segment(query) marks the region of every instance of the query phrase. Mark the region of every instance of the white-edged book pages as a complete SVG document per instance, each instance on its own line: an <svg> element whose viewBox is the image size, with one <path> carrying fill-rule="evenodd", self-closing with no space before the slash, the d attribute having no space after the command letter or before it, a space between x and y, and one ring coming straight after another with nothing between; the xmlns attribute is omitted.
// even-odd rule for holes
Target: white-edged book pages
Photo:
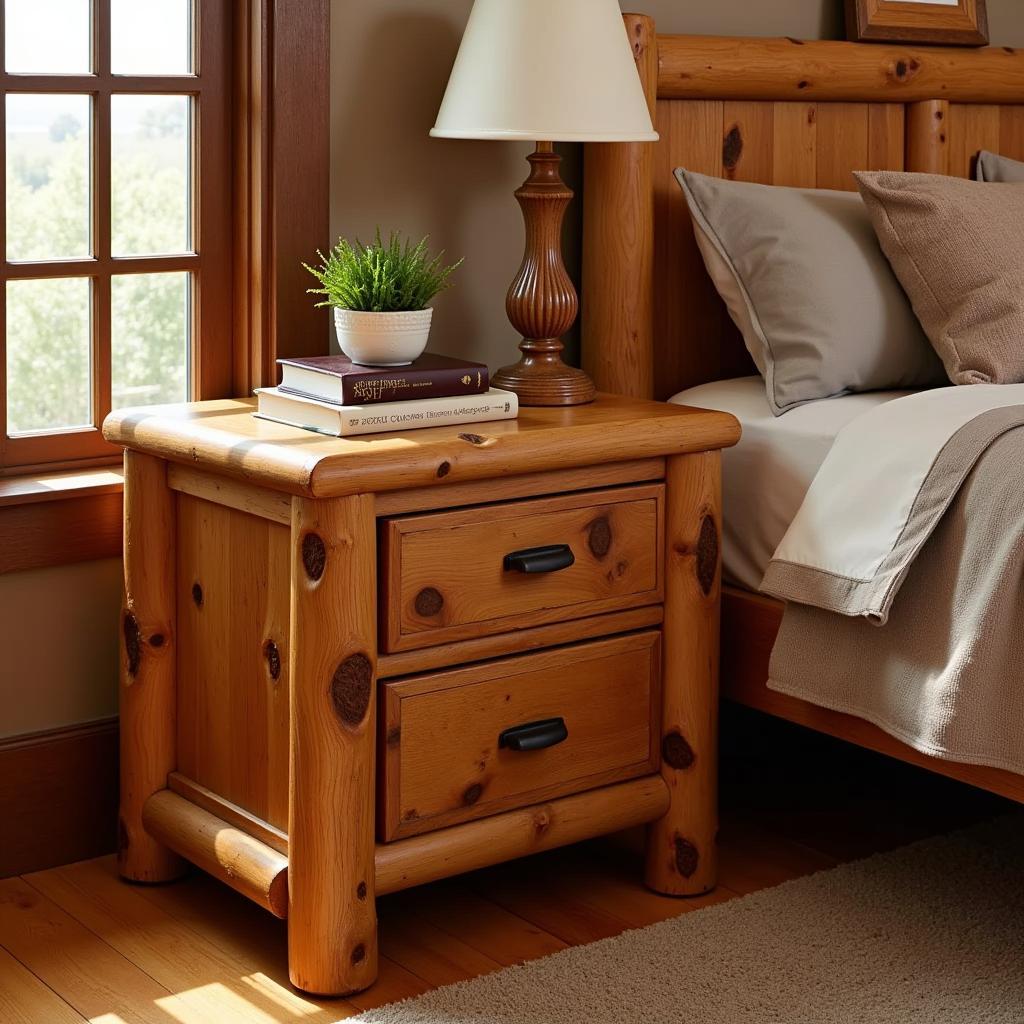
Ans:
<svg viewBox="0 0 1024 1024"><path fill-rule="evenodd" d="M518 412L518 397L514 393L493 388L480 395L416 400L360 406L344 406L283 393L277 388L259 388L254 391L258 398L257 417L337 437L492 421L517 418Z"/></svg>

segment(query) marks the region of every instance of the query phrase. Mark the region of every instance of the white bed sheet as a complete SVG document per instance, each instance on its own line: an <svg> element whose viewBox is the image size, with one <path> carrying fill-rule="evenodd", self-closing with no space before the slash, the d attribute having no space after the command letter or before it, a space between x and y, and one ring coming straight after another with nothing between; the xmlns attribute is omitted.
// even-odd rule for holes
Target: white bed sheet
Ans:
<svg viewBox="0 0 1024 1024"><path fill-rule="evenodd" d="M767 401L764 382L758 375L706 384L684 391L669 400L674 403L731 412L740 422L744 432L738 445L723 452L723 575L726 580L751 590L758 590L770 560L799 509L811 483L843 426L870 409L912 392L905 391L872 392L822 400L797 407L778 417L773 415Z"/></svg>

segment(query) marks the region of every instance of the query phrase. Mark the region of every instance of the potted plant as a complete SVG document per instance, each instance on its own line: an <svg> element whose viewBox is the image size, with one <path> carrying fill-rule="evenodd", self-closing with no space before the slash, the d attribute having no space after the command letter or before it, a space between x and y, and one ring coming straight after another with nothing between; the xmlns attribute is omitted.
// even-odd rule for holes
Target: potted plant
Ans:
<svg viewBox="0 0 1024 1024"><path fill-rule="evenodd" d="M394 231L385 244L378 228L374 242L365 246L357 239L354 246L342 237L326 257L318 250L321 264L318 268L303 264L322 286L308 291L326 297L317 305L334 307L335 325L340 348L353 362L364 365L387 366L407 365L421 355L427 344L432 316L431 299L449 286L449 277L462 261L445 267L442 262L444 252L432 257L427 250L427 236L415 245Z"/></svg>

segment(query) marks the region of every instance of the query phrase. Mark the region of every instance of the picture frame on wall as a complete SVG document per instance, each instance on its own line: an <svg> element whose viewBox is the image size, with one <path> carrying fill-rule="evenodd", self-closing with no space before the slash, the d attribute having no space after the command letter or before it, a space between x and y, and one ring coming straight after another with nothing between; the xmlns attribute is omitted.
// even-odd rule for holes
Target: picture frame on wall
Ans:
<svg viewBox="0 0 1024 1024"><path fill-rule="evenodd" d="M986 0L846 0L847 26L848 38L861 42L891 42L975 46L988 45L989 39Z"/></svg>

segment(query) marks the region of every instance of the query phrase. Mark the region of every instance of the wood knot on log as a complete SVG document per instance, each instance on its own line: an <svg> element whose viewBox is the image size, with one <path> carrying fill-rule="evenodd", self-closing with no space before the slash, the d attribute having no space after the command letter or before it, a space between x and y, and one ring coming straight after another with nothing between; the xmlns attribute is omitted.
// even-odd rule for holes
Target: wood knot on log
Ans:
<svg viewBox="0 0 1024 1024"><path fill-rule="evenodd" d="M191 592L192 600L197 608L203 607L204 597L202 586L197 582L192 584Z"/></svg>
<svg viewBox="0 0 1024 1024"><path fill-rule="evenodd" d="M366 881L361 881L358 885L356 891L357 898L361 901L367 899L368 889Z"/></svg>
<svg viewBox="0 0 1024 1024"><path fill-rule="evenodd" d="M696 871L699 863L699 851L693 843L677 834L674 839L674 860L676 871L685 878L691 878Z"/></svg>
<svg viewBox="0 0 1024 1024"><path fill-rule="evenodd" d="M371 662L365 654L359 653L351 656L342 662L335 671L330 684L330 696L336 713L343 723L350 727L357 727L363 720L368 709L371 695L373 671Z"/></svg>
<svg viewBox="0 0 1024 1024"><path fill-rule="evenodd" d="M141 648L142 642L138 623L135 617L131 612L127 612L124 617L123 624L123 631L127 663L128 674L133 677L137 675L141 661Z"/></svg>
<svg viewBox="0 0 1024 1024"><path fill-rule="evenodd" d="M601 559L607 555L611 547L612 541L612 531L608 516L601 516L591 521L587 526L588 540L588 546L591 552L596 558Z"/></svg>
<svg viewBox="0 0 1024 1024"><path fill-rule="evenodd" d="M550 828L552 823L551 815L547 809L536 812L533 818L533 828L535 839L539 840L543 838Z"/></svg>
<svg viewBox="0 0 1024 1024"><path fill-rule="evenodd" d="M400 745L401 739L401 726L394 726L387 732L386 739L386 746L393 747Z"/></svg>
<svg viewBox="0 0 1024 1024"><path fill-rule="evenodd" d="M478 802L484 791L484 786L479 783L475 783L466 788L462 796L464 806L471 806Z"/></svg>
<svg viewBox="0 0 1024 1024"><path fill-rule="evenodd" d="M302 539L301 553L302 561L307 577L313 582L319 581L323 575L325 570L327 557L326 546L322 538L314 532L309 532Z"/></svg>
<svg viewBox="0 0 1024 1024"><path fill-rule="evenodd" d="M352 950L351 957L351 962L353 965L357 965L363 962L366 957L366 949L364 944L360 943Z"/></svg>
<svg viewBox="0 0 1024 1024"><path fill-rule="evenodd" d="M665 735L662 742L662 759L664 763L677 770L684 770L692 767L696 759L693 749L679 731L673 730Z"/></svg>
<svg viewBox="0 0 1024 1024"><path fill-rule="evenodd" d="M645 54L647 47L647 35L643 23L637 22L633 27L633 34L632 47L635 62L639 62Z"/></svg>
<svg viewBox="0 0 1024 1024"><path fill-rule="evenodd" d="M458 438L474 445L483 445L486 443L487 439L479 434L471 433L459 433Z"/></svg>
<svg viewBox="0 0 1024 1024"><path fill-rule="evenodd" d="M920 62L915 58L911 58L909 61L905 59L900 59L890 66L889 73L889 77L901 82L906 82L911 80L920 68Z"/></svg>
<svg viewBox="0 0 1024 1024"><path fill-rule="evenodd" d="M706 514L702 521L696 551L696 573L699 584L704 595L708 596L713 588L717 572L719 551L718 534L713 516Z"/></svg>
<svg viewBox="0 0 1024 1024"><path fill-rule="evenodd" d="M735 170L741 158L744 146L741 130L738 125L733 125L726 135L723 144L723 163L726 170Z"/></svg>
<svg viewBox="0 0 1024 1024"><path fill-rule="evenodd" d="M269 674L271 679L276 682L279 679L281 670L281 660L279 650L277 645L272 639L268 639L263 646L263 653L266 660Z"/></svg>
<svg viewBox="0 0 1024 1024"><path fill-rule="evenodd" d="M157 633L151 636L149 640L150 646L154 648L161 648L166 640L163 634Z"/></svg>
<svg viewBox="0 0 1024 1024"><path fill-rule="evenodd" d="M434 587L425 587L416 596L414 603L415 610L417 615L428 618L437 615L442 609L445 603L443 595Z"/></svg>
<svg viewBox="0 0 1024 1024"><path fill-rule="evenodd" d="M447 476L451 469L451 464L446 460L441 463L438 467L436 474L438 478L443 478Z"/></svg>

